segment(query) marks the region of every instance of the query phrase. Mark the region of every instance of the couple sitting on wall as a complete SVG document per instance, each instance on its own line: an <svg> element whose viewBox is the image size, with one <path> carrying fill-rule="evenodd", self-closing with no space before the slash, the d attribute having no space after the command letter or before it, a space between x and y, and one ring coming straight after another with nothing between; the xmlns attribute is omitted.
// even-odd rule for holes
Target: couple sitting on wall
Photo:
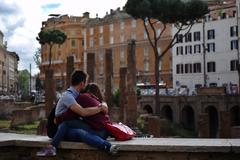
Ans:
<svg viewBox="0 0 240 160"><path fill-rule="evenodd" d="M56 156L56 150L61 140L78 141L84 142L89 145L112 154L116 153L119 147L110 143L105 139L109 136L111 136L110 132L105 129L105 124L109 122L108 112L108 108L107 103L103 102L103 98L100 90L97 85L93 83L89 84L85 87L86 80L87 76L83 71L76 71L72 74L71 81L71 86L64 92L62 96L59 100L56 106L55 115L55 122L58 126L56 133L53 137L51 144L43 148L41 151L37 152L37 156ZM81 93L79 92L85 88L85 92Z"/></svg>

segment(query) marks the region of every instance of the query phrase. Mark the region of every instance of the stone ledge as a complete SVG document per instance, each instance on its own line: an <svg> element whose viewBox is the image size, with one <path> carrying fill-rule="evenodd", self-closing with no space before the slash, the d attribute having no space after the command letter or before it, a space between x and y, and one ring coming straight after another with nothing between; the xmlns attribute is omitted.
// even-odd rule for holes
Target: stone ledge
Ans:
<svg viewBox="0 0 240 160"><path fill-rule="evenodd" d="M134 138L133 140L121 142L122 141L115 141L111 139L110 140L112 144L116 144L120 146L120 151L137 152L143 151L146 152L177 152L200 153L240 153L240 139L195 139L173 138ZM14 146L21 147L42 147L49 144L50 140L47 136L28 135L8 133L0 133L0 147ZM61 142L59 148L77 150L77 149L86 150L95 150L95 149L83 143L71 142Z"/></svg>

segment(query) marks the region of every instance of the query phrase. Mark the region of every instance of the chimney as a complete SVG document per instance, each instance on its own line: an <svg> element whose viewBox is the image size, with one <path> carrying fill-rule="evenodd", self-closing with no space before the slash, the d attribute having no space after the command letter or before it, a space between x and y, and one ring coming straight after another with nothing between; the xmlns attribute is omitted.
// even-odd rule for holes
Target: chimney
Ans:
<svg viewBox="0 0 240 160"><path fill-rule="evenodd" d="M110 14L113 14L114 10L113 12L113 9L110 9Z"/></svg>
<svg viewBox="0 0 240 160"><path fill-rule="evenodd" d="M88 12L84 12L83 15L84 18L89 18L89 14L91 13Z"/></svg>

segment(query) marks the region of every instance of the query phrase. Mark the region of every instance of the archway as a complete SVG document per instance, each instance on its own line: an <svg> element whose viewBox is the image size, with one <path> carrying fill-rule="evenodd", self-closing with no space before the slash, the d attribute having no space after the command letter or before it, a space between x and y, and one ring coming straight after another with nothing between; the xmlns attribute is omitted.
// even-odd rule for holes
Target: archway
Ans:
<svg viewBox="0 0 240 160"><path fill-rule="evenodd" d="M208 112L209 118L209 133L211 138L216 138L217 136L219 124L218 119L218 113L215 107L213 106L208 106L205 111L207 114Z"/></svg>
<svg viewBox="0 0 240 160"><path fill-rule="evenodd" d="M183 126L185 129L194 130L195 128L195 116L194 111L191 106L184 106L184 108L182 110L182 122Z"/></svg>
<svg viewBox="0 0 240 160"><path fill-rule="evenodd" d="M170 106L167 105L163 107L161 111L162 116L168 120L172 122L173 120L173 112Z"/></svg>
<svg viewBox="0 0 240 160"><path fill-rule="evenodd" d="M231 119L231 126L236 126L240 125L240 107L239 106L235 106L230 109Z"/></svg>
<svg viewBox="0 0 240 160"><path fill-rule="evenodd" d="M145 111L147 112L145 113L152 114L153 114L153 110L151 106L149 105L145 105L143 109Z"/></svg>

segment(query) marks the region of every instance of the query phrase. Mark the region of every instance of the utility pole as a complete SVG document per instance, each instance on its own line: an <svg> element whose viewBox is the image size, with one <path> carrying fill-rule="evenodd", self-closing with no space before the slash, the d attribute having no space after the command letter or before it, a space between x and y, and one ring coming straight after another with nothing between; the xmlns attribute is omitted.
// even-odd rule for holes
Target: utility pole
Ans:
<svg viewBox="0 0 240 160"><path fill-rule="evenodd" d="M205 36L205 17L203 17L203 77L204 87L207 87L207 80L206 77L207 79L206 70L206 51Z"/></svg>
<svg viewBox="0 0 240 160"><path fill-rule="evenodd" d="M30 66L30 73L29 77L30 75L29 80L29 94L31 97L31 85L32 87L31 80L31 62L29 68Z"/></svg>

